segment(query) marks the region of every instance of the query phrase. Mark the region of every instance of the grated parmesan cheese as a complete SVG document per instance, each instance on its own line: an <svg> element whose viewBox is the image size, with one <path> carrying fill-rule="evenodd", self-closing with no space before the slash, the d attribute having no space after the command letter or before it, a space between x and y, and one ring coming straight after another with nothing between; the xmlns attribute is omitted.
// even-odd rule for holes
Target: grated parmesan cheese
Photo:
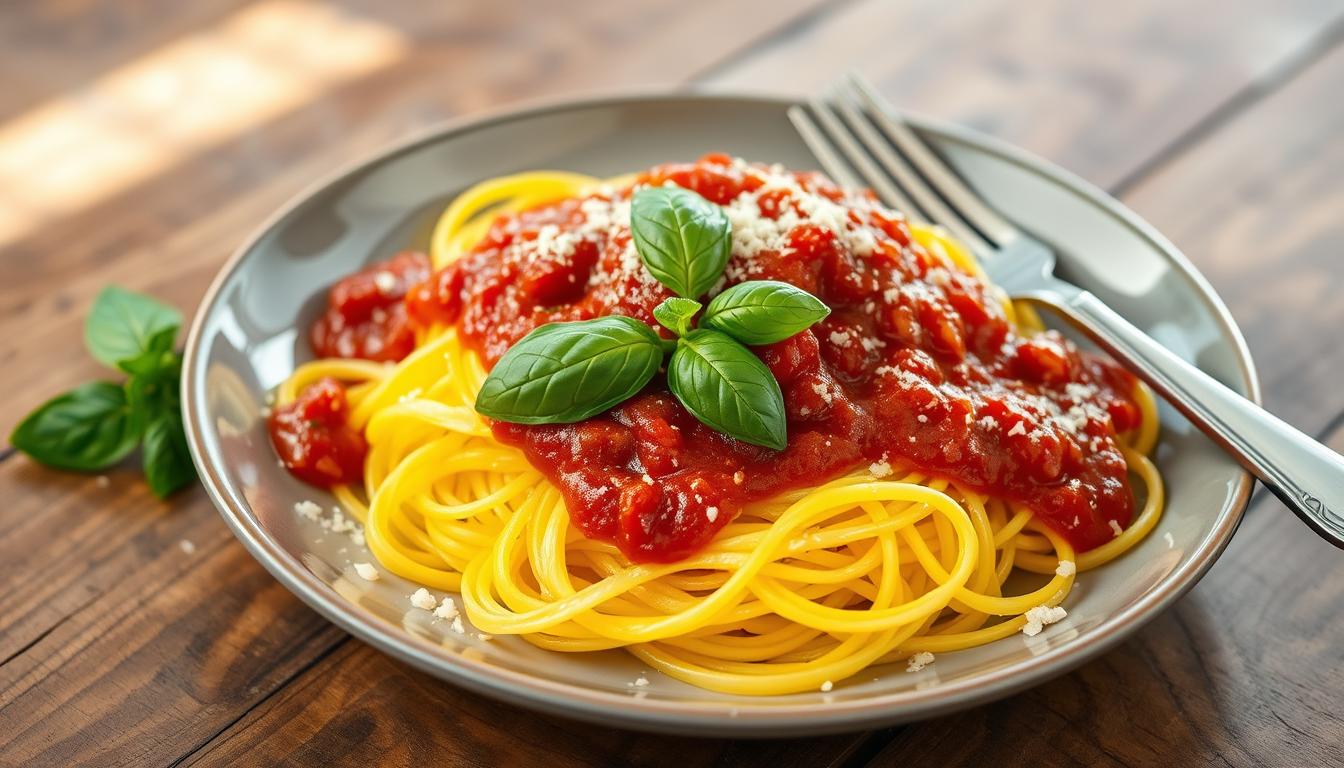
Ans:
<svg viewBox="0 0 1344 768"><path fill-rule="evenodd" d="M1038 606L1028 610L1025 615L1027 622L1022 629L1022 633L1028 636L1036 636L1042 631L1044 627L1059 622L1068 616L1064 608L1056 606Z"/></svg>
<svg viewBox="0 0 1344 768"><path fill-rule="evenodd" d="M374 566L367 562L354 563L354 568L358 576L367 581L373 582L380 579L380 574Z"/></svg>
<svg viewBox="0 0 1344 768"><path fill-rule="evenodd" d="M410 602L414 607L428 611L434 609L438 602L427 589L422 587L410 596Z"/></svg>
<svg viewBox="0 0 1344 768"><path fill-rule="evenodd" d="M925 651L921 651L912 655L908 660L906 671L910 673L918 672L935 662L935 657L933 653Z"/></svg>
<svg viewBox="0 0 1344 768"><path fill-rule="evenodd" d="M459 611L455 603L451 597L445 596L439 604L434 610L434 615L440 619L453 619L459 617Z"/></svg>
<svg viewBox="0 0 1344 768"><path fill-rule="evenodd" d="M395 291L397 284L396 277L390 272L382 270L376 272L373 279L376 286L381 293L386 295L391 294Z"/></svg>
<svg viewBox="0 0 1344 768"><path fill-rule="evenodd" d="M1058 576L1067 577L1075 575L1077 571L1075 562L1068 560L1061 560L1057 566L1055 572Z"/></svg>
<svg viewBox="0 0 1344 768"><path fill-rule="evenodd" d="M706 508L706 517L709 522L715 522L719 513L719 509L715 506L710 506Z"/></svg>
<svg viewBox="0 0 1344 768"><path fill-rule="evenodd" d="M869 471L872 476L876 478L882 478L891 475L893 471L889 462L885 460L873 463L869 465Z"/></svg>
<svg viewBox="0 0 1344 768"><path fill-rule="evenodd" d="M830 692L833 688L833 681L828 680L821 683L820 690L823 692Z"/></svg>
<svg viewBox="0 0 1344 768"><path fill-rule="evenodd" d="M1113 532L1114 536L1119 537L1123 532L1122 528L1117 521L1113 520L1108 520L1108 523Z"/></svg>

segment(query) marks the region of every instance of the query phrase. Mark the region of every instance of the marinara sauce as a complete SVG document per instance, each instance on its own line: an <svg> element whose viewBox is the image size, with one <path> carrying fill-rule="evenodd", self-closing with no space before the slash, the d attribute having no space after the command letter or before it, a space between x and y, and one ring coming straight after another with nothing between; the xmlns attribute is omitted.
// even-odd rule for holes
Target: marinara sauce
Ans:
<svg viewBox="0 0 1344 768"><path fill-rule="evenodd" d="M348 406L345 389L335 379L325 378L305 388L292 403L274 408L268 418L268 428L273 444L282 463L292 474L310 484L325 487L356 482L362 477L367 445L361 433L347 426Z"/></svg>
<svg viewBox="0 0 1344 768"><path fill-rule="evenodd" d="M1026 505L1080 550L1095 548L1131 522L1134 504L1117 435L1140 424L1132 377L1110 361L1085 352L1053 331L1024 337L1013 328L993 287L916 243L905 221L879 207L868 195L844 192L822 177L708 155L695 163L661 165L638 177L637 184L677 183L724 207L733 223L733 254L720 286L761 278L787 281L819 297L833 312L823 322L778 344L754 349L781 384L788 416L789 446L778 452L743 443L702 425L674 399L660 376L640 395L591 420L568 425L492 425L497 439L521 448L531 462L562 490L574 523L589 537L613 542L634 561L665 562L681 559L700 549L748 503L792 488L817 485L860 466L884 477L893 467L914 467ZM653 324L652 309L671 294L644 270L630 240L627 190L615 190L500 217L475 249L407 294L407 313L413 323L453 322L489 366L526 333L541 324L623 313Z"/></svg>

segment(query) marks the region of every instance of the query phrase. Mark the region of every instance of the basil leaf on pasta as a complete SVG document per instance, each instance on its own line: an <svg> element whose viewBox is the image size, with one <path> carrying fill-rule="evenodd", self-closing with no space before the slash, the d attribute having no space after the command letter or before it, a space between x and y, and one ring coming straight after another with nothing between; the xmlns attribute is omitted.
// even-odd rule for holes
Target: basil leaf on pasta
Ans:
<svg viewBox="0 0 1344 768"><path fill-rule="evenodd" d="M721 331L745 344L754 345L772 344L789 338L828 316L831 310L819 299L794 285L777 281L764 280L744 282L730 287L710 301L700 326Z"/></svg>
<svg viewBox="0 0 1344 768"><path fill-rule="evenodd" d="M572 423L594 416L631 397L647 384L660 367L663 355L661 340L653 329L639 320L622 316L609 316L587 321L546 324L534 330L510 348L494 366L478 394L475 407L480 414L502 421L523 424Z"/></svg>
<svg viewBox="0 0 1344 768"><path fill-rule="evenodd" d="M85 324L85 342L92 356L109 367L116 368L123 362L135 359L151 349L151 342L171 328L175 331L181 326L182 316L177 310L148 297L114 286L107 286L98 296Z"/></svg>
<svg viewBox="0 0 1344 768"><path fill-rule="evenodd" d="M681 297L694 299L704 294L720 277L727 264L731 249L731 223L722 209L692 191L676 187L657 187L640 190L633 195L631 209L631 232L637 250L645 266L657 280Z"/></svg>
<svg viewBox="0 0 1344 768"><path fill-rule="evenodd" d="M652 310L656 320L666 328L679 336L684 336L689 332L692 319L702 306L698 301L679 297L667 298Z"/></svg>
<svg viewBox="0 0 1344 768"><path fill-rule="evenodd" d="M84 384L49 401L38 408L17 425L10 437L11 444L38 462L60 469L88 471L103 469L119 461L132 451L139 441L141 422L129 405L122 387L112 383L99 381Z"/></svg>
<svg viewBox="0 0 1344 768"><path fill-rule="evenodd" d="M697 329L680 340L668 366L668 384L671 391L688 410L706 425L743 441L781 451L787 444L787 428L783 398L778 383L767 367L751 351L723 333L714 330Z"/></svg>

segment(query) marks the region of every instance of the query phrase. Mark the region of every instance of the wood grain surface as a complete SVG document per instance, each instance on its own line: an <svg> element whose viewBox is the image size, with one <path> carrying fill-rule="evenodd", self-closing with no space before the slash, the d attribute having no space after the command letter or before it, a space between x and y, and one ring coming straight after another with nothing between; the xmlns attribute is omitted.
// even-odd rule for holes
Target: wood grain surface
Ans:
<svg viewBox="0 0 1344 768"><path fill-rule="evenodd" d="M196 2L62 0L0 4L0 369L5 371L0 434L47 396L100 373L80 347L80 326L93 294L109 281L165 298L189 314L228 252L278 204L335 165L438 120L523 98L645 85L807 93L850 66L870 75L893 101L921 112L966 123L1024 146L1116 192L1180 246L1220 290L1248 337L1272 409L1344 448L1344 391L1331 382L1344 369L1343 308L1344 198L1344 7L1327 0L1240 2L1142 0L1124 4L970 2L605 0L564 6L539 0L463 3L200 0ZM298 602L246 555L198 489L156 502L129 466L99 478L50 472L5 449L0 467L0 709L0 765L765 765L1344 765L1344 616L1344 560L1261 491L1230 549L1193 593L1121 648L1071 674L1010 699L946 718L884 731L793 741L740 742L651 736L584 725L503 705L434 680L351 639ZM234 107L146 123L124 83L149 64L192 67L196 50L244 56L268 18L326 25L329 46L349 52L341 68L324 70L299 35L282 47L299 74L282 67L272 93L237 93ZM17 184L33 126L71 137L73 160L122 172L82 180L70 198L43 178ZM161 148L146 168L111 162L81 136L134 136L146 129Z"/></svg>

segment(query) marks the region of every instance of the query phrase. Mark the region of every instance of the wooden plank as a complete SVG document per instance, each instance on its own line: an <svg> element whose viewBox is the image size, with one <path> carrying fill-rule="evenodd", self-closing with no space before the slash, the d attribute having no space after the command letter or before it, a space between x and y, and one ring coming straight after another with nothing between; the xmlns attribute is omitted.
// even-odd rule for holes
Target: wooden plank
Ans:
<svg viewBox="0 0 1344 768"><path fill-rule="evenodd" d="M1338 765L1344 757L1344 714L1337 705L1344 686L1344 646L1335 640L1344 632L1344 559L1263 490L1227 552L1193 593L1122 648L1068 676L999 703L903 730L872 764L895 765L932 757L949 765L1021 764ZM1263 376L1269 405L1311 430L1333 426L1332 447L1344 451L1344 395L1328 373L1344 370L1344 353L1336 342L1344 310L1333 298L1344 279L1339 269L1344 227L1337 214L1344 202L1344 150L1337 138L1344 129L1344 107L1333 97L1344 74L1344 51L1341 47L1251 111L1137 185L1127 199L1181 245L1220 288L1247 331Z"/></svg>
<svg viewBox="0 0 1344 768"><path fill-rule="evenodd" d="M1339 33L1328 25L1340 19L1341 7L1329 0L1257 0L1237 3L1234 11L1218 0L1197 0L1175 4L1161 0L1093 5L1060 0L1024 4L1005 0L978 0L951 4L932 0L897 5L879 0L865 0L712 73L711 85L731 89L768 85L791 94L817 91L846 69L856 69L872 79L894 104L911 111L954 120L1000 137L1039 154L1105 188L1119 182L1228 101L1258 82L1270 81L1321 42Z"/></svg>
<svg viewBox="0 0 1344 768"><path fill-rule="evenodd" d="M0 4L0 94L0 120L10 117L46 99L69 93L97 75L150 49L207 26L251 0L197 0L188 4L172 0L141 0L135 3L102 3L85 0L44 0L40 2L13 2Z"/></svg>

